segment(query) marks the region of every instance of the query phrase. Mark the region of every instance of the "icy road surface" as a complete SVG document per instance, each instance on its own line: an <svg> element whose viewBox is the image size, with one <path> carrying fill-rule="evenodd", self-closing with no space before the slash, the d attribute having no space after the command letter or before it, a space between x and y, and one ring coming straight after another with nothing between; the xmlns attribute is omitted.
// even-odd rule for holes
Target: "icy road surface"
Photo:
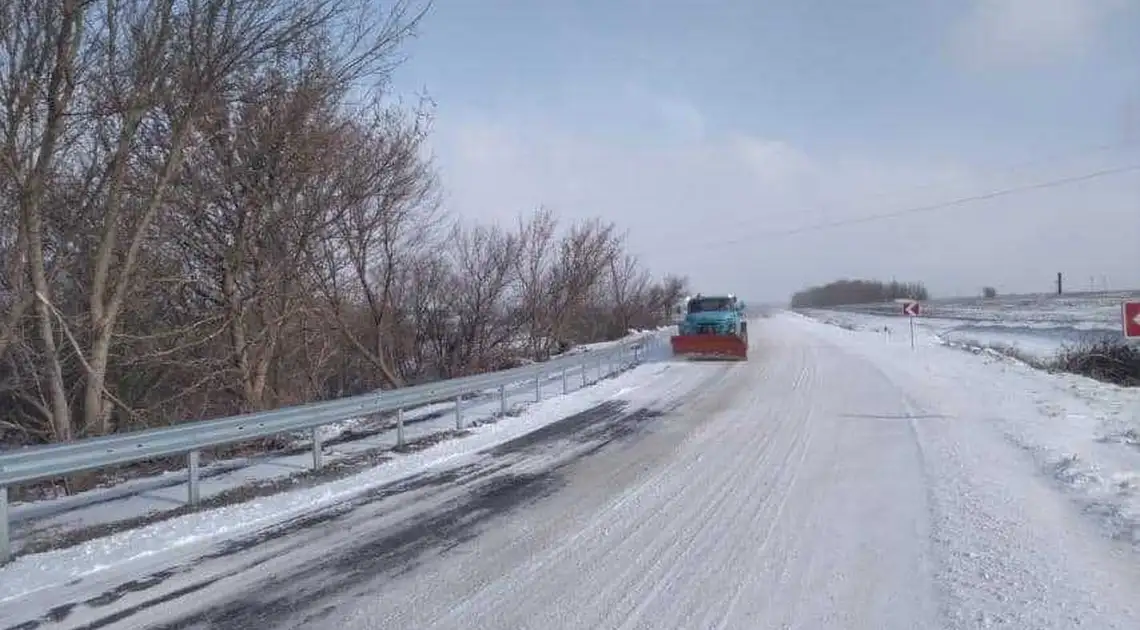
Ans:
<svg viewBox="0 0 1140 630"><path fill-rule="evenodd" d="M4 618L24 628L418 628L733 629L1140 628L1140 563L1130 543L1109 538L1031 458L993 427L993 410L976 402L973 392L926 386L920 362L932 357L895 349L879 351L841 330L789 314L755 322L750 363L676 366L675 371L706 383L699 395L630 404L622 395L525 437L495 447L455 470L435 471L362 497L342 509L318 513L256 538L223 546L204 557L127 578L94 575L43 594L56 604L52 611L6 608Z"/></svg>

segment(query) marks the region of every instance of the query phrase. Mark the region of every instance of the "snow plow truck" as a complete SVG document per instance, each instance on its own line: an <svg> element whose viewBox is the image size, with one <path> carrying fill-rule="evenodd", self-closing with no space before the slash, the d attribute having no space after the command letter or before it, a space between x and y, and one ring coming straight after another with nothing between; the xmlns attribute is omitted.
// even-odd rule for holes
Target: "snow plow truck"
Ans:
<svg viewBox="0 0 1140 630"><path fill-rule="evenodd" d="M678 323L678 334L670 338L674 356L692 359L708 359L747 360L748 349L747 326L744 314L744 304L732 294L707 296L699 294L685 299L682 308L685 316Z"/></svg>

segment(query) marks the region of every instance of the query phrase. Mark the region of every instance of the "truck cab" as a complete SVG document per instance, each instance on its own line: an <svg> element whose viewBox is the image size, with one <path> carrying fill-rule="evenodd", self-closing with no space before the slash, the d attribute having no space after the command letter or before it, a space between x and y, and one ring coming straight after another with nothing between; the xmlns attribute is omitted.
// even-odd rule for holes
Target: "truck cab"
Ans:
<svg viewBox="0 0 1140 630"><path fill-rule="evenodd" d="M679 335L712 334L746 336L746 323L743 314L744 304L731 294L706 296L699 295L689 298L685 307L686 313L683 320L678 325Z"/></svg>

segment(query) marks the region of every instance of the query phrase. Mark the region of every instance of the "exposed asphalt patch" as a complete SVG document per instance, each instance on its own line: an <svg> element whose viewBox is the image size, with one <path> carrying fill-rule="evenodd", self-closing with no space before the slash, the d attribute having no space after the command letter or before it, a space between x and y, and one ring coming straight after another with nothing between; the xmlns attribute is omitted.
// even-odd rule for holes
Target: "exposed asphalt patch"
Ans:
<svg viewBox="0 0 1140 630"><path fill-rule="evenodd" d="M225 557L255 547L268 541L278 539L293 533L335 520L364 505L373 503L395 495L435 487L443 487L450 483L457 482L466 475L483 473L487 465L480 463L437 472L421 473L374 488L352 499L278 524L262 530L253 535L225 542L216 552L203 556L202 560Z"/></svg>
<svg viewBox="0 0 1140 630"><path fill-rule="evenodd" d="M545 426L537 430L481 452L484 458L474 463L454 468L421 472L372 489L349 501L300 517L261 531L257 535L227 542L221 550L205 558L224 557L300 530L333 520L363 505L370 504L398 494L430 488L441 488L450 484L470 485L504 471L518 462L509 455L523 455L533 453L538 447L562 440L599 443L599 447L607 445L617 438L631 435L639 424L662 415L646 409L639 409L630 414L620 414L629 404L624 402L609 401Z"/></svg>
<svg viewBox="0 0 1140 630"><path fill-rule="evenodd" d="M84 603L90 606L104 606L116 601L128 593L133 592L139 592L150 588L164 581L176 572L169 570L167 571L161 571L136 580L132 580L121 585L96 597L85 601Z"/></svg>
<svg viewBox="0 0 1140 630"><path fill-rule="evenodd" d="M318 607L320 603L334 595L345 592L367 580L386 573L397 574L410 570L416 558L433 549L442 556L477 536L481 527L494 518L554 492L563 482L557 474L500 475L487 481L462 498L403 523L397 529L375 532L375 536L363 536L356 544L319 563L282 579L270 578L247 597L157 628L176 630L205 626L216 630L241 630L273 626L294 616L299 611L317 608L323 615L331 612L329 607Z"/></svg>
<svg viewBox="0 0 1140 630"><path fill-rule="evenodd" d="M201 590L216 582L217 578L192 584L143 603L117 612L109 616L79 627L75 630L97 630L127 618L144 610L167 603Z"/></svg>
<svg viewBox="0 0 1140 630"><path fill-rule="evenodd" d="M359 507L397 494L462 486L470 491L387 529L362 532L360 538L333 552L319 563L303 566L297 572L258 583L241 599L181 619L164 627L172 630L202 627L229 630L271 626L309 610L313 622L329 614L334 608L320 605L336 595L345 593L362 582L383 575L398 575L414 569L430 551L442 556L477 537L490 521L552 494L565 484L559 470L615 442L632 436L664 412L641 409L623 414L629 403L610 400L578 414L574 414L531 433L482 452L483 457L471 464L451 469L421 473L368 491L352 500L280 524L241 539L228 542L197 562L229 556L305 529L337 521ZM535 454L565 442L591 445L559 460L544 472L510 473L510 469ZM128 593L151 588L172 575L165 572L126 584L85 603L89 607L104 606ZM178 596L163 595L116 613L89 628L121 620L141 610L169 602ZM222 578L213 577L206 583L196 583L178 592L195 592ZM66 604L62 616L66 617L74 604ZM245 565L232 574L248 571L251 565Z"/></svg>
<svg viewBox="0 0 1140 630"><path fill-rule="evenodd" d="M451 430L443 431L431 434L418 439L406 442L404 446L393 447L392 451L400 453L412 453L421 451L447 440L464 437L470 435L472 431L464 429L465 430Z"/></svg>
<svg viewBox="0 0 1140 630"><path fill-rule="evenodd" d="M512 464L492 465L481 463L433 473L423 473L375 488L351 501L345 502L286 521L260 531L253 535L225 542L215 551L201 557L195 564L212 559L226 557L289 534L336 520L360 506L398 494L435 487L443 487L450 483L464 483L468 478L477 479L499 472ZM89 608L105 607L132 593L142 592L163 583L174 575L193 570L193 566L179 570L164 570L127 582L82 603ZM54 608L41 619L25 622L4 630L34 630L44 623L64 621L76 608L77 603L69 603ZM170 596L165 595L129 608L131 614L171 600ZM120 613L116 613L89 627L94 628L126 618ZM244 571L270 560L266 558L251 564L244 564L238 571ZM209 584L202 584L190 592L199 590ZM221 578L210 578L210 584Z"/></svg>
<svg viewBox="0 0 1140 630"><path fill-rule="evenodd" d="M569 439L573 437L587 441L595 437L599 433L605 432L610 425L620 423L619 415L630 404L626 401L612 400L602 403L584 411L547 425L484 451L492 456L500 456L508 453L533 451L537 447L562 439ZM609 423L605 421L618 419L618 422Z"/></svg>

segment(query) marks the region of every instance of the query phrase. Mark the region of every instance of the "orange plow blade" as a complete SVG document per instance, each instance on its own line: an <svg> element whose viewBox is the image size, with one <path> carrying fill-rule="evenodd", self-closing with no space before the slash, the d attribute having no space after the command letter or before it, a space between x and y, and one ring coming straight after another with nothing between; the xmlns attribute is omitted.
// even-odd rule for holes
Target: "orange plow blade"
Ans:
<svg viewBox="0 0 1140 630"><path fill-rule="evenodd" d="M726 359L747 360L747 341L735 335L697 334L695 335L679 335L671 337L671 344L674 355L697 359Z"/></svg>

